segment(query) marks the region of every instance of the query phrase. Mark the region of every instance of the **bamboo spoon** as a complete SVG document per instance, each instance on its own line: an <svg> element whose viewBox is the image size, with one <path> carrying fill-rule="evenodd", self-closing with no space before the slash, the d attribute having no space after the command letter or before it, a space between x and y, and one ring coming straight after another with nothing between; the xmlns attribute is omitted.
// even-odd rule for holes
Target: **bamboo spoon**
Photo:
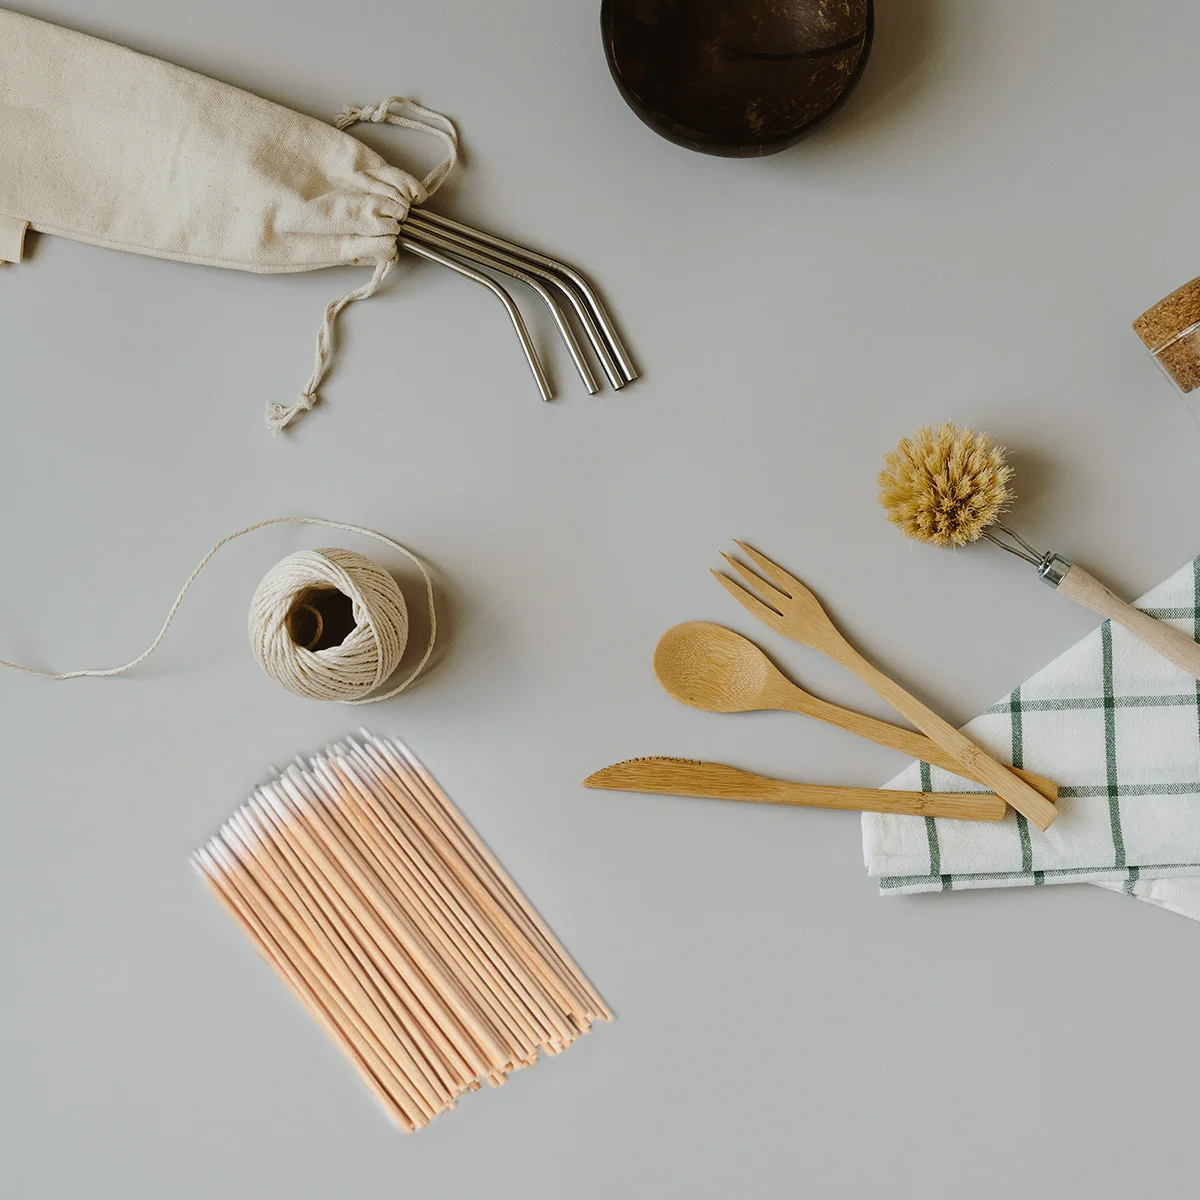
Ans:
<svg viewBox="0 0 1200 1200"><path fill-rule="evenodd" d="M970 779L965 768L926 736L850 710L811 695L782 674L758 646L731 630L706 622L689 622L675 626L662 635L654 654L654 671L659 682L673 698L700 710L720 713L780 710L809 716ZM1013 771L1052 802L1057 796L1057 784L1031 772Z"/></svg>
<svg viewBox="0 0 1200 1200"><path fill-rule="evenodd" d="M741 542L735 542L773 583L769 583L727 555L721 555L733 570L769 599L769 604L720 573L712 572L720 584L748 611L775 632L822 652L845 666L948 753L971 777L991 788L1042 830L1048 828L1059 815L1054 805L870 663L839 632L812 593L803 584L766 557Z"/></svg>
<svg viewBox="0 0 1200 1200"><path fill-rule="evenodd" d="M642 758L619 763L603 768L584 780L584 787L742 801L973 820L1000 821L1007 811L1004 802L998 795L930 793L795 783L752 773L724 764L672 758Z"/></svg>

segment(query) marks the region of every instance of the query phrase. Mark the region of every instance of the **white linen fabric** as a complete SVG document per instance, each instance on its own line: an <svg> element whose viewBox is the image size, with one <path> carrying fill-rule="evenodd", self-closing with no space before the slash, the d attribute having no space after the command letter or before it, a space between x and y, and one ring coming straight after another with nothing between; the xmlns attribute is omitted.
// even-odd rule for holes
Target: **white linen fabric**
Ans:
<svg viewBox="0 0 1200 1200"><path fill-rule="evenodd" d="M396 238L411 204L424 202L457 160L457 136L450 121L398 97L366 109L346 108L335 127L184 69L104 41L0 8L0 258L20 259L19 226L119 250L253 272L297 272L350 264L375 267L371 284L330 307L314 376L297 406L273 408L270 423L278 429L311 406L328 363L333 322L345 303L373 293L397 256ZM398 124L435 134L448 144L448 158L422 180L394 166L342 129L359 120ZM396 114L406 104L421 120Z"/></svg>
<svg viewBox="0 0 1200 1200"><path fill-rule="evenodd" d="M883 894L1091 882L1200 919L1200 683L1119 627L1106 622L965 727L967 734L1002 761L1052 778L1060 784L1059 818L1043 833L1015 812L996 824L864 813L862 824L864 856L869 875L878 879ZM1137 607L1200 636L1200 557L1138 600ZM922 763L914 763L885 787L929 791L980 791L979 786Z"/></svg>

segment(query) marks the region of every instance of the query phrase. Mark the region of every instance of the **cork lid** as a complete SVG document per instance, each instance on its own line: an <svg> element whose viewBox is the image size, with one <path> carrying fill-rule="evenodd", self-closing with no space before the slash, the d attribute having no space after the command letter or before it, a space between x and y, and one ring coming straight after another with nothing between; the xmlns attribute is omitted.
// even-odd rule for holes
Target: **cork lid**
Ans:
<svg viewBox="0 0 1200 1200"><path fill-rule="evenodd" d="M1200 276L1181 287L1138 317L1133 323L1133 328L1145 345L1151 350L1157 349L1183 330L1200 321Z"/></svg>

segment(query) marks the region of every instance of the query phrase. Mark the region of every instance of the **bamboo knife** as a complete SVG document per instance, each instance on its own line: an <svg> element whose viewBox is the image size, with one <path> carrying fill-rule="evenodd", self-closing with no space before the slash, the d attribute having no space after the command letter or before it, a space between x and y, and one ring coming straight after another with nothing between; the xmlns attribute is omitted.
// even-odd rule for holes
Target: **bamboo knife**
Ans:
<svg viewBox="0 0 1200 1200"><path fill-rule="evenodd" d="M929 793L797 783L759 775L724 764L665 757L651 757L625 761L601 769L584 780L584 787L706 798L999 822L1006 813L1006 802L998 795L982 793Z"/></svg>

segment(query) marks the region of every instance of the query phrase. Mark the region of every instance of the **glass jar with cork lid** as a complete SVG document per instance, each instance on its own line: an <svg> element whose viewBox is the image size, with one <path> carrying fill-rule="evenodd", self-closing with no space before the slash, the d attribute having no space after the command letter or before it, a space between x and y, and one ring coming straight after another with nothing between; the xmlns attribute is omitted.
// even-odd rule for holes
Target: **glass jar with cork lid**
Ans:
<svg viewBox="0 0 1200 1200"><path fill-rule="evenodd" d="M1196 277L1156 304L1133 322L1133 328L1167 377L1181 393L1186 395L1200 389L1200 277ZM1193 397L1192 404L1194 414L1200 397Z"/></svg>

